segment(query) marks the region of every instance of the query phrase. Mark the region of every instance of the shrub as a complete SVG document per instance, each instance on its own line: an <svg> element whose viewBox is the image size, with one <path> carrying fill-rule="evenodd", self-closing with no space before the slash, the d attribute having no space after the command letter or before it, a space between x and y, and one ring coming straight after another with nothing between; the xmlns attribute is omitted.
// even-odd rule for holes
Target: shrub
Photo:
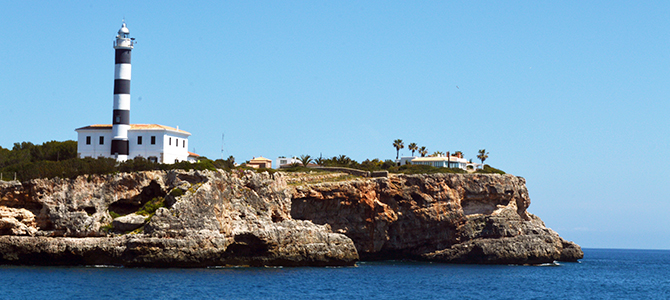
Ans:
<svg viewBox="0 0 670 300"><path fill-rule="evenodd" d="M140 215L149 216L149 217L154 215L157 209L161 207L165 207L164 198L160 197L156 197L145 203L144 206L137 211L136 214Z"/></svg>
<svg viewBox="0 0 670 300"><path fill-rule="evenodd" d="M490 174L506 174L504 171L494 168L488 165L484 165L482 169L476 171L475 173Z"/></svg>
<svg viewBox="0 0 670 300"><path fill-rule="evenodd" d="M110 210L109 212L108 210L109 215L114 219L120 217L121 215L115 212Z"/></svg>
<svg viewBox="0 0 670 300"><path fill-rule="evenodd" d="M184 195L185 194L184 190L183 190L179 188L174 188L170 193L170 195L176 198L176 197L180 197Z"/></svg>

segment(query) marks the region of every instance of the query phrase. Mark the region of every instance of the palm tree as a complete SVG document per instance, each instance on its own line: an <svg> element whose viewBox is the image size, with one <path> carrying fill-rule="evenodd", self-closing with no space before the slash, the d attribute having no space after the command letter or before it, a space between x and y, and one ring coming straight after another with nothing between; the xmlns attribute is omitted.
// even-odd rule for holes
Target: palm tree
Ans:
<svg viewBox="0 0 670 300"><path fill-rule="evenodd" d="M440 151L437 151L435 152L430 156L436 157L445 155L444 154L444 153Z"/></svg>
<svg viewBox="0 0 670 300"><path fill-rule="evenodd" d="M308 165L312 160L311 156L309 155L301 155L299 159L304 167L308 167Z"/></svg>
<svg viewBox="0 0 670 300"><path fill-rule="evenodd" d="M421 157L425 157L425 156L428 152L425 146L423 146L419 148L418 151L421 156Z"/></svg>
<svg viewBox="0 0 670 300"><path fill-rule="evenodd" d="M485 160L488 158L488 154L490 154L484 149L480 149L478 153L477 158L481 160L483 166Z"/></svg>
<svg viewBox="0 0 670 300"><path fill-rule="evenodd" d="M408 149L412 152L412 156L414 156L414 152L419 149L418 148L418 147L416 143L411 143L408 145Z"/></svg>
<svg viewBox="0 0 670 300"><path fill-rule="evenodd" d="M350 158L345 155L341 155L338 157L334 157L338 165L344 167L350 166L349 165L352 161Z"/></svg>
<svg viewBox="0 0 670 300"><path fill-rule="evenodd" d="M396 148L397 152L396 160L398 159L399 155L399 150L404 148L404 144L402 140L401 139L397 139L393 142L393 146Z"/></svg>
<svg viewBox="0 0 670 300"><path fill-rule="evenodd" d="M320 166L324 166L322 165L327 161L321 156L318 158L314 159L314 163L315 163Z"/></svg>

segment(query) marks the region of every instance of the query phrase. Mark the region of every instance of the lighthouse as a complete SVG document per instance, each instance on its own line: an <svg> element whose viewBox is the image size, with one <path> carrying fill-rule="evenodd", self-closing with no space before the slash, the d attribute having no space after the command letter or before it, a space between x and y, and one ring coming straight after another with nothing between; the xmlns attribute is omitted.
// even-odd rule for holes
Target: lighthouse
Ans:
<svg viewBox="0 0 670 300"><path fill-rule="evenodd" d="M130 92L131 70L131 52L133 48L134 38L129 38L129 31L124 21L119 31L113 46L115 50L114 94L111 149L111 156L117 159L117 161L124 161L128 159L129 151L128 131L130 128Z"/></svg>
<svg viewBox="0 0 670 300"><path fill-rule="evenodd" d="M131 52L134 46L134 38L129 38L129 32L124 20L113 44L115 51L114 93L112 124L95 124L75 129L78 134L77 147L77 153L80 158L88 157L95 158L114 158L119 162L142 157L150 162L168 164L184 161L195 162L199 159L197 154L188 152L188 139L191 133L173 127L156 124L130 124L130 91L131 69Z"/></svg>

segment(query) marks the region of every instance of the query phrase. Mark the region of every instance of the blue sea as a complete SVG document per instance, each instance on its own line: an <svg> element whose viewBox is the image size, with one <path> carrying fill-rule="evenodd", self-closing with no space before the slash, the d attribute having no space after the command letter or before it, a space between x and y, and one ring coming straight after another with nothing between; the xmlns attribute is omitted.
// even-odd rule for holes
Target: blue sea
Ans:
<svg viewBox="0 0 670 300"><path fill-rule="evenodd" d="M5 299L295 299L548 299L670 299L670 250L637 250L585 249L585 258L578 263L562 263L537 266L515 266L455 265L398 261L376 262L360 262L357 267L329 268L220 268L198 269L139 269L104 267L30 267L0 266L0 298Z"/></svg>

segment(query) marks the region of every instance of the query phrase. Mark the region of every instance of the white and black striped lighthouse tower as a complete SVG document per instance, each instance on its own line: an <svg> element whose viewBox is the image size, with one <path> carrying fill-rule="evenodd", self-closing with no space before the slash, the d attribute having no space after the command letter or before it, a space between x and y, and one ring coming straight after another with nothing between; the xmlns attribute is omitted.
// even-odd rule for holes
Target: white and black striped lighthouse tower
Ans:
<svg viewBox="0 0 670 300"><path fill-rule="evenodd" d="M111 155L119 161L124 161L128 159L129 151L128 131L130 128L130 92L131 70L131 52L133 48L134 38L129 38L129 31L124 21L114 43L115 55L114 97L111 150Z"/></svg>

